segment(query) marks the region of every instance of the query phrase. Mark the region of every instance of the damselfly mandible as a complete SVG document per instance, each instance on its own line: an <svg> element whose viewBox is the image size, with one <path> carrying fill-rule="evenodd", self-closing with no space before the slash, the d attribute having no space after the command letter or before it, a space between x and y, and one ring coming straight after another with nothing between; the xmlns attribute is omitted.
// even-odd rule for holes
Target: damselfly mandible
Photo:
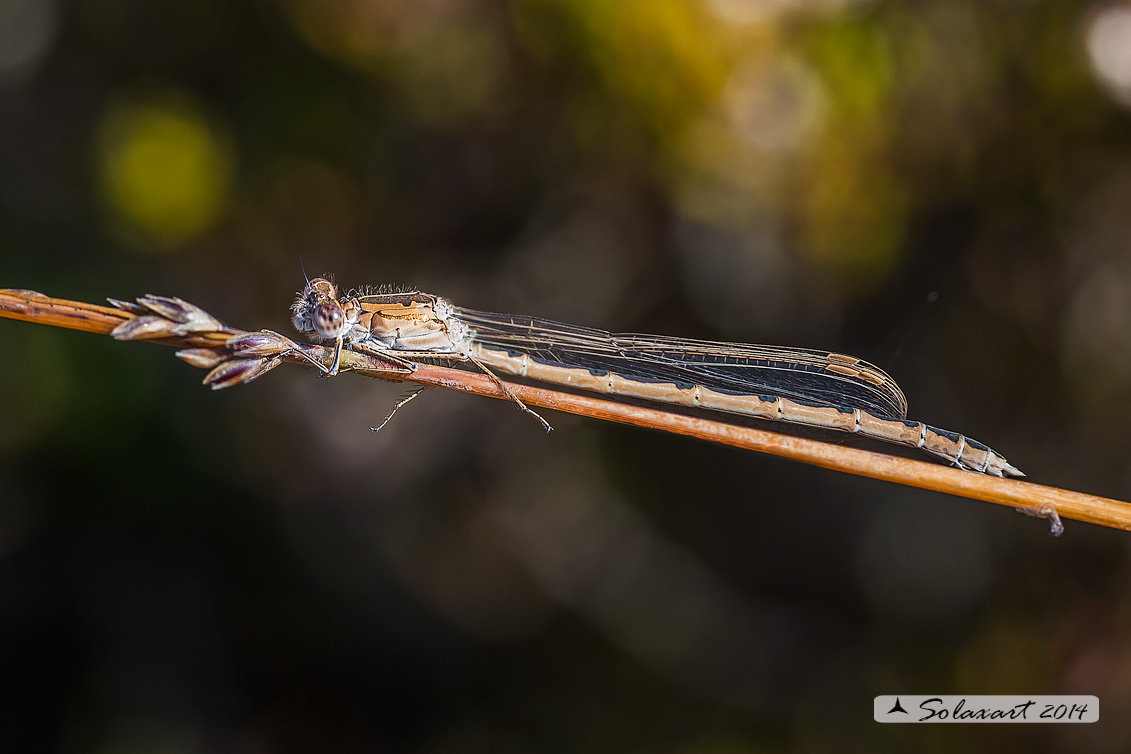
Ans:
<svg viewBox="0 0 1131 754"><path fill-rule="evenodd" d="M336 374L342 347L371 354L410 370L415 360L444 358L472 362L494 380L523 409L529 411L492 371L579 389L841 431L921 449L942 461L969 470L999 476L1025 476L993 449L964 435L907 419L907 402L896 382L882 370L858 358L828 351L705 341L641 334L620 334L528 316L493 313L457 307L441 297L417 291L368 293L339 297L335 285L323 277L311 280L292 306L294 327L335 348L332 365L314 362L325 375Z"/></svg>

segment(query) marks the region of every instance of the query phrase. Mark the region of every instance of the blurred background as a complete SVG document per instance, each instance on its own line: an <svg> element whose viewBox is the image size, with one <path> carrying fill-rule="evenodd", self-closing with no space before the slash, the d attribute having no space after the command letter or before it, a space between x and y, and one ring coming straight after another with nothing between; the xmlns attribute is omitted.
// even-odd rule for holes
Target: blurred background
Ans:
<svg viewBox="0 0 1131 754"><path fill-rule="evenodd" d="M199 0L178 5L131 0L0 0L0 284L89 301L154 293L184 297L238 327L289 330L288 305L308 274L333 273L343 286L408 283L473 308L527 313L614 330L823 348L855 354L885 367L906 390L913 418L966 433L996 447L1037 482L1131 500L1126 432L1131 401L1131 4L1072 0ZM658 751L703 754L840 751L1115 752L1131 748L1131 537L1071 521L1064 536L1006 508L865 480L680 438L549 413L553 435L502 402L431 391L371 434L405 387L289 366L245 387L214 394L168 349L0 319L0 679L0 750L119 753ZM890 693L1075 693L1101 696L1101 723L1089 726L880 726L871 721L872 696Z"/></svg>

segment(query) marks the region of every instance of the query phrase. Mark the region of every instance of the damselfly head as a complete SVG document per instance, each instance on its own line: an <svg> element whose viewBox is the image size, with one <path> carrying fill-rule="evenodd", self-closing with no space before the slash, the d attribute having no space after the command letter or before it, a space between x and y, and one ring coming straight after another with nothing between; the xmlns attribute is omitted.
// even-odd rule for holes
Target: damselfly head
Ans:
<svg viewBox="0 0 1131 754"><path fill-rule="evenodd" d="M296 299L292 307L292 321L295 328L301 332L315 332L321 339L334 340L342 337L354 324L356 317L351 315L337 298L336 286L326 278L315 278L309 281L305 289Z"/></svg>

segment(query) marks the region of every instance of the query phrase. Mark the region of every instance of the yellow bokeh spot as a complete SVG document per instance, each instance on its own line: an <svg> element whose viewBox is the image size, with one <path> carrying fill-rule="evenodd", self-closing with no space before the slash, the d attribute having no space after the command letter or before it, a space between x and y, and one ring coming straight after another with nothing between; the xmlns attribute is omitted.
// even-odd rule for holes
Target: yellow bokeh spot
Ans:
<svg viewBox="0 0 1131 754"><path fill-rule="evenodd" d="M859 20L818 25L812 33L809 45L809 60L827 85L837 117L852 117L873 118L892 100L894 87L893 56L890 39L883 31Z"/></svg>
<svg viewBox="0 0 1131 754"><path fill-rule="evenodd" d="M228 139L206 118L197 106L180 97L141 103L118 104L109 109L102 121L98 151L103 196L118 223L140 245L150 248L168 248L188 241L213 227L227 204L233 169L233 158Z"/></svg>
<svg viewBox="0 0 1131 754"><path fill-rule="evenodd" d="M718 97L725 85L730 64L725 48L716 38L717 28L699 2L688 0L515 0L510 9L519 43L538 60L556 61L587 88L574 107L575 128L583 138L604 138L617 127L609 122L626 108L647 125L662 148L669 152L677 151L684 128Z"/></svg>

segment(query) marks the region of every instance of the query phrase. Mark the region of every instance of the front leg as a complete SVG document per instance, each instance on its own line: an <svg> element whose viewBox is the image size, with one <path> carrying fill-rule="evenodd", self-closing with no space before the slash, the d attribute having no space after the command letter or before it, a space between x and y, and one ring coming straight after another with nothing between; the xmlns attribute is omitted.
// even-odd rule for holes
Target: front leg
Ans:
<svg viewBox="0 0 1131 754"><path fill-rule="evenodd" d="M226 346L233 354L242 357L257 357L285 358L293 355L315 367L325 376L331 375L331 368L326 367L324 361L307 352L316 347L300 344L283 335L271 330L262 330L255 332L245 332L233 337L227 341Z"/></svg>
<svg viewBox="0 0 1131 754"><path fill-rule="evenodd" d="M339 337L335 340L334 351L334 356L331 367L326 371L324 372L324 376L335 376L339 370L340 359L343 342L343 337Z"/></svg>
<svg viewBox="0 0 1131 754"><path fill-rule="evenodd" d="M289 356L295 356L318 369L323 376L334 376L340 371L340 359L343 344L341 340L335 342L334 356L331 366L326 366L324 357L320 358L310 351L315 351L320 355L324 355L324 348L298 343L285 336L270 330L262 330L257 332L246 332L231 338L226 344L232 355L243 357L272 357L285 358ZM347 348L381 363L374 368L400 374L412 373L414 367L412 363L391 354L388 350L378 349L366 346L363 342L344 346Z"/></svg>

